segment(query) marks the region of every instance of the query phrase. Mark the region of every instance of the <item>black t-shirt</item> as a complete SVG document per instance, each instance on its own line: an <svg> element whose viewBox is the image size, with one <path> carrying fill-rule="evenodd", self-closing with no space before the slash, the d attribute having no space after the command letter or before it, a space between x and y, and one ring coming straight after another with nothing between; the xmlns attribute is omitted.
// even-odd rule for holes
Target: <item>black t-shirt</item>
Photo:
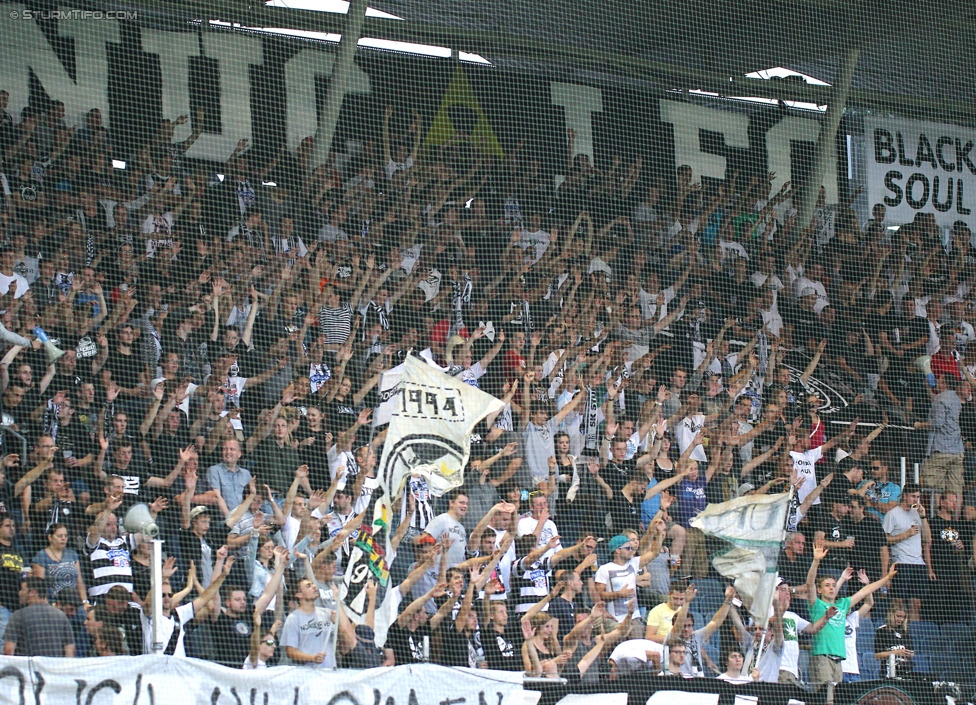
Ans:
<svg viewBox="0 0 976 705"><path fill-rule="evenodd" d="M130 655L139 655L143 653L143 632L140 612L135 606L129 606L118 614L108 613L104 624L110 626L115 626L122 632L124 639L124 645Z"/></svg>
<svg viewBox="0 0 976 705"><path fill-rule="evenodd" d="M427 662L429 658L425 657L425 637L428 644L428 653L431 633L428 623L424 623L415 631L401 627L395 622L388 628L386 647L393 649L396 665Z"/></svg>
<svg viewBox="0 0 976 705"><path fill-rule="evenodd" d="M834 517L823 503L812 507L808 518L807 529L803 531L807 537L808 543L812 544L815 532L822 531L825 535L825 540L829 542L843 542L847 537L845 522ZM824 561L825 565L837 568L845 568L852 553L850 549L834 548L830 549Z"/></svg>
<svg viewBox="0 0 976 705"><path fill-rule="evenodd" d="M3 479L0 483L0 519L13 511L16 506L14 502L13 490L13 486L9 480Z"/></svg>
<svg viewBox="0 0 976 705"><path fill-rule="evenodd" d="M343 400L334 399L324 406L324 410L328 426L332 431L334 435L351 427L355 422L360 410L358 406L353 405L353 400L350 398Z"/></svg>
<svg viewBox="0 0 976 705"><path fill-rule="evenodd" d="M620 533L627 529L638 531L640 523L639 519L640 503L642 496L638 495L634 497L635 502L629 502L620 489L615 489L612 497L610 501L610 511L613 529L615 533Z"/></svg>
<svg viewBox="0 0 976 705"><path fill-rule="evenodd" d="M493 670L522 671L523 665L521 654L522 635L519 623L510 619L503 633L497 632L493 627L489 626L481 633L483 647L488 667Z"/></svg>
<svg viewBox="0 0 976 705"><path fill-rule="evenodd" d="M242 668L244 662L249 655L251 635L253 626L251 621L247 616L233 617L223 611L218 617L212 628L214 641L216 648L216 661L225 666L233 668Z"/></svg>
<svg viewBox="0 0 976 705"><path fill-rule="evenodd" d="M968 548L972 545L973 529L973 522L945 520L936 514L928 520L932 538L931 553L933 568L940 580L951 577L956 579L960 576L969 556ZM964 547L960 550L956 550L954 546L957 541L961 541Z"/></svg>
<svg viewBox="0 0 976 705"><path fill-rule="evenodd" d="M315 441L308 445L300 445L299 452L301 463L309 465L309 480L313 488L324 488L329 486L331 479L329 471L327 431L323 430L316 432L309 429L304 417L302 417L302 422L295 437L300 443L306 439L315 437Z"/></svg>
<svg viewBox="0 0 976 705"><path fill-rule="evenodd" d="M19 592L21 584L24 561L23 557L14 546L6 546L0 543L0 606L5 607L12 612L20 608L19 597Z"/></svg>
<svg viewBox="0 0 976 705"><path fill-rule="evenodd" d="M68 425L59 425L56 440L58 447L58 453L67 460L66 452L70 452L72 457L80 461L87 456L95 453L94 444L86 429L72 418L72 423ZM65 466L66 475L69 480L80 479L87 479L91 472L90 468L84 467L76 467L72 468Z"/></svg>
<svg viewBox="0 0 976 705"><path fill-rule="evenodd" d="M883 625L877 629L874 639L874 654L900 649L913 650L911 635L903 626L896 630ZM898 659L897 671L899 675L903 675L907 672L912 670L912 662L908 659Z"/></svg>
<svg viewBox="0 0 976 705"><path fill-rule="evenodd" d="M146 501L152 501L155 497L151 491L147 491L146 482L151 476L148 470L140 460L133 458L125 469L120 469L112 467L105 467L104 472L109 475L117 475L123 478L124 486L123 502L120 511L125 512L135 503Z"/></svg>
<svg viewBox="0 0 976 705"><path fill-rule="evenodd" d="M133 352L129 355L124 355L116 349L112 349L109 354L105 365L105 369L110 370L112 381L124 388L132 388L139 384L139 374L142 370L142 366L138 357Z"/></svg>
<svg viewBox="0 0 976 705"><path fill-rule="evenodd" d="M791 586L799 586L806 583L807 576L811 563L810 556L800 554L795 561L791 561L785 553L786 552L781 550L777 564L777 568L781 577Z"/></svg>
<svg viewBox="0 0 976 705"><path fill-rule="evenodd" d="M453 622L448 618L443 621L438 630L441 635L441 650L440 665L478 668L477 659L477 653L481 646L480 632L476 630L472 633L458 632Z"/></svg>
<svg viewBox="0 0 976 705"><path fill-rule="evenodd" d="M559 630L556 636L560 643L565 636L572 630L575 625L575 606L572 602L565 600L562 596L558 596L550 602L548 614L551 617L559 620Z"/></svg>
<svg viewBox="0 0 976 705"><path fill-rule="evenodd" d="M616 495L630 479L633 475L636 469L636 461L632 459L618 463L613 460L608 461L606 467L601 470L601 474L604 480L613 490Z"/></svg>
<svg viewBox="0 0 976 705"><path fill-rule="evenodd" d="M867 516L859 522L844 522L844 529L845 535L855 536L855 546L850 557L851 565L857 570L864 569L872 581L879 579L881 575L881 565L880 554L882 547L887 546L887 539L880 522Z"/></svg>
<svg viewBox="0 0 976 705"><path fill-rule="evenodd" d="M152 469L153 474L160 477L165 477L172 471L178 462L180 450L190 445L191 441L187 428L181 426L173 436L163 433L156 439L150 441L150 446Z"/></svg>
<svg viewBox="0 0 976 705"><path fill-rule="evenodd" d="M856 485L850 481L844 473L836 472L830 485L825 488L821 496L821 506L829 508L832 501L847 502L849 497L851 496L849 490L857 489Z"/></svg>

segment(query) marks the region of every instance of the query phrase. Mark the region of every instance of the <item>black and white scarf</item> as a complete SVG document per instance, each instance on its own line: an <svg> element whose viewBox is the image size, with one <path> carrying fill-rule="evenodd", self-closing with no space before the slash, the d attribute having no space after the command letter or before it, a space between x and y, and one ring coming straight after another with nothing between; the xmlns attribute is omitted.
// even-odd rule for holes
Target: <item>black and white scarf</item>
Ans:
<svg viewBox="0 0 976 705"><path fill-rule="evenodd" d="M583 419L583 429L584 445L585 449L593 451L598 451L599 447L598 428L599 422L599 418L598 414L600 405L595 390L589 386L585 388L586 397L582 413Z"/></svg>
<svg viewBox="0 0 976 705"><path fill-rule="evenodd" d="M473 287L470 275L466 273L460 281L451 281L452 293L452 309L453 319L451 330L452 335L464 328L463 313L465 309L470 307Z"/></svg>

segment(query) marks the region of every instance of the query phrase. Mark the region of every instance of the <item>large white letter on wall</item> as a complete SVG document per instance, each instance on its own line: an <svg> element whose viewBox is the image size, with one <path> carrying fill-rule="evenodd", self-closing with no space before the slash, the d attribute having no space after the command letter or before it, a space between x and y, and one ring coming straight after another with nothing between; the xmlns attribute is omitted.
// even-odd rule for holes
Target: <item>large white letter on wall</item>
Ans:
<svg viewBox="0 0 976 705"><path fill-rule="evenodd" d="M205 55L219 61L220 83L221 134L204 133L188 152L189 157L223 161L229 158L239 140L252 138L252 126L249 66L263 63L262 42L260 38L226 34L206 33L203 37Z"/></svg>
<svg viewBox="0 0 976 705"><path fill-rule="evenodd" d="M594 159L592 113L603 113L602 98L602 93L600 89L595 87L568 83L552 82L550 86L551 94L551 104L563 107L565 111L566 127L574 129L576 135L574 148L576 154L584 154L589 156L591 163Z"/></svg>
<svg viewBox="0 0 976 705"><path fill-rule="evenodd" d="M291 57L285 64L285 81L287 101L287 142L289 149L296 149L304 137L314 136L317 128L315 77L320 76L326 77L331 76L335 57L333 53L310 48L306 48ZM346 94L370 94L371 88L369 76L354 63L351 68L346 87Z"/></svg>
<svg viewBox="0 0 976 705"><path fill-rule="evenodd" d="M21 17L24 6L19 4L5 5L3 20L0 25L0 75L3 89L9 92L8 110L19 122L19 113L29 102L29 69L33 70L46 92L52 99L64 102L67 125L81 125L88 110L98 107L107 123L109 119L107 54L104 43L120 41L118 23L114 20L90 21L62 21L57 24L60 34L75 40L75 52L76 80L72 79L34 20L10 19L16 13Z"/></svg>
<svg viewBox="0 0 976 705"><path fill-rule="evenodd" d="M159 59L162 91L161 100L163 117L172 120L182 115L191 115L189 96L189 57L199 55L199 34L195 32L174 32L143 29L141 33L142 48L144 52L157 55ZM186 139L192 130L191 120L182 125L176 127L174 135L177 140Z"/></svg>
<svg viewBox="0 0 976 705"><path fill-rule="evenodd" d="M689 165L693 172L692 181L697 181L703 176L715 178L726 178L726 157L703 152L701 148L699 130L703 129L724 134L725 145L730 147L749 148L748 130L749 120L747 115L706 108L693 104L669 101L660 101L661 122L673 124L675 165Z"/></svg>
<svg viewBox="0 0 976 705"><path fill-rule="evenodd" d="M768 159L768 170L776 174L772 183L772 192L777 193L785 182L791 179L791 142L796 141L816 143L820 130L820 123L815 120L789 116L782 119L766 133L766 144ZM837 159L828 159L823 181L823 185L826 191L826 203L831 204L836 203L838 198L837 181Z"/></svg>

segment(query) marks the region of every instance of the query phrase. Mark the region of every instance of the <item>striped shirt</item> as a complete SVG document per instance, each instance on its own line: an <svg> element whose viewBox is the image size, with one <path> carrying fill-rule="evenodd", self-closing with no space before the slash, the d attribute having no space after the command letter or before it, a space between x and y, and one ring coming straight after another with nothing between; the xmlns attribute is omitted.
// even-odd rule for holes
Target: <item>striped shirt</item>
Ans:
<svg viewBox="0 0 976 705"><path fill-rule="evenodd" d="M87 590L89 596L94 597L106 594L113 586L120 585L131 592L133 588L128 542L126 536L121 536L111 541L102 536L96 546L90 545L86 538L86 546L91 562L93 573L92 583Z"/></svg>
<svg viewBox="0 0 976 705"><path fill-rule="evenodd" d="M320 334L325 337L326 344L342 345L350 335L352 321L354 314L352 307L347 303L342 303L338 308L334 309L323 307L318 314Z"/></svg>
<svg viewBox="0 0 976 705"><path fill-rule="evenodd" d="M546 556L525 568L520 560L513 562L511 572L511 590L517 601L516 612L521 614L527 612L549 594L549 576L551 572L550 556ZM543 611L548 611L547 604Z"/></svg>

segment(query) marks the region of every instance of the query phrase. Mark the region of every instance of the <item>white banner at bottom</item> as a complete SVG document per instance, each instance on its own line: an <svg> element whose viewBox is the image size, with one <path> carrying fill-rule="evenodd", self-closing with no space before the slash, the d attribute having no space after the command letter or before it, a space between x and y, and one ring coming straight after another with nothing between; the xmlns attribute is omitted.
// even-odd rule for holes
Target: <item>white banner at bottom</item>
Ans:
<svg viewBox="0 0 976 705"><path fill-rule="evenodd" d="M425 664L363 670L328 670L287 666L247 671L226 668L209 662L192 659L150 655L146 656L75 659L0 657L0 702L15 705L62 705L69 703L135 705L222 705L304 705L313 703L328 705L521 705L522 674L447 667Z"/></svg>

